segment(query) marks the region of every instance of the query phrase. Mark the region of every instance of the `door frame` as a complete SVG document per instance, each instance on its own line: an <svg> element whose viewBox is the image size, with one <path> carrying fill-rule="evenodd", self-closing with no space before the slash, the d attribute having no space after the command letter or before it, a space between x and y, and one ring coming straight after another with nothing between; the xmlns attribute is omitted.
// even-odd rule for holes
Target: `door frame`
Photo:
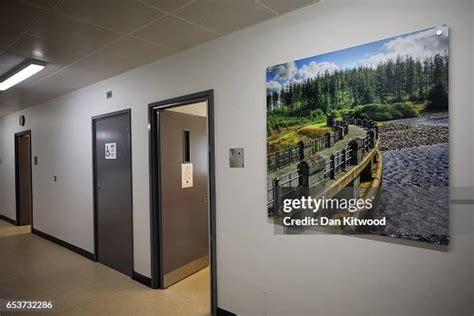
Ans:
<svg viewBox="0 0 474 316"><path fill-rule="evenodd" d="M96 123L97 121L125 115L128 119L129 128L130 128L128 135L129 155L130 167L129 165L130 175L131 199L131 229L132 235L131 233L132 264L130 274L132 278L134 270L134 249L133 226L133 181L132 158L132 143L131 134L132 130L131 119L131 109L125 109L91 117L92 133L92 147L93 179L93 222L94 244L94 261L98 262L98 223L97 216L98 218L97 195L97 180L96 147Z"/></svg>
<svg viewBox="0 0 474 316"><path fill-rule="evenodd" d="M20 212L19 179L18 153L18 138L24 136L29 136L29 151L30 173L30 198L31 202L30 215L30 226L33 230L33 190L32 175L33 171L32 156L32 141L31 130L25 130L25 131L14 133L14 143L15 165L15 190L16 212L16 225L20 227Z"/></svg>
<svg viewBox="0 0 474 316"><path fill-rule="evenodd" d="M151 268L151 284L152 288L160 288L163 283L163 278L162 233L159 228L162 212L160 182L160 149L158 143L160 135L159 119L156 118L160 110L206 101L207 107L208 147L208 163L209 223L210 254L211 304L211 310L213 315L217 315L217 277L216 226L215 173L215 148L214 125L214 94L212 89L204 91L165 100L152 103L148 105L149 159L150 197Z"/></svg>

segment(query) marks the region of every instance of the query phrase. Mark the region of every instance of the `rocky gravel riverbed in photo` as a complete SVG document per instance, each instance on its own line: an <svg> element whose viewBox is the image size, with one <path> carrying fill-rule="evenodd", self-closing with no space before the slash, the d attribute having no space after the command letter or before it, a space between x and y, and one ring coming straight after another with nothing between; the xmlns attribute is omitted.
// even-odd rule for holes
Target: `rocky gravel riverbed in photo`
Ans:
<svg viewBox="0 0 474 316"><path fill-rule="evenodd" d="M431 113L423 114L419 117L415 118L404 119L382 122L379 127L380 135L380 147L382 151L399 149L413 147L423 145L430 145L448 142L448 112L439 112L437 113Z"/></svg>

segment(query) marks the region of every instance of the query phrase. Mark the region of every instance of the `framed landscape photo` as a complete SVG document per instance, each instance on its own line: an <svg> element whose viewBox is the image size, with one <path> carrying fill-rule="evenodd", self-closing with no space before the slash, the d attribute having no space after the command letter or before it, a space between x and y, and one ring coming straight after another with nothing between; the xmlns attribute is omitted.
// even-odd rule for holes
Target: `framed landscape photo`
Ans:
<svg viewBox="0 0 474 316"><path fill-rule="evenodd" d="M267 213L280 225L308 219L302 226L325 226L325 232L365 233L445 245L449 243L449 177L448 173L449 91L449 31L447 26L439 26L400 35L357 46L268 67L266 73L267 151Z"/></svg>

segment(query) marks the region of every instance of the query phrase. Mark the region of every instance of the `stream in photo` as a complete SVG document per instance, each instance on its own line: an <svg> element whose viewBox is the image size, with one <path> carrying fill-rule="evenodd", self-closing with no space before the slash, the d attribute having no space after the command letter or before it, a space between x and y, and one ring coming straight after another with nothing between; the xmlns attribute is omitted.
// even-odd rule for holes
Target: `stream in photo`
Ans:
<svg viewBox="0 0 474 316"><path fill-rule="evenodd" d="M449 167L448 150L448 112L422 114L421 117L384 122L380 128L380 139L382 152L383 172L379 208L374 218L386 217L388 224L384 227L374 227L371 233L387 236L427 242L435 244L449 244L449 182L448 171Z"/></svg>

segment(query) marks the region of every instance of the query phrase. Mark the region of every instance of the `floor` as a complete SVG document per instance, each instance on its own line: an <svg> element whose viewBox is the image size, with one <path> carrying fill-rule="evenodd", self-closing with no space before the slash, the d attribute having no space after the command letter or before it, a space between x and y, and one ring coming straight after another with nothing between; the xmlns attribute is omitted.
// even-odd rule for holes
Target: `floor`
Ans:
<svg viewBox="0 0 474 316"><path fill-rule="evenodd" d="M28 299L53 300L55 304L54 313L44 314L80 315L209 315L210 307L209 300L209 268L204 269L165 290L153 290L108 267L85 258L75 253L29 232L29 226L18 227L0 219L0 299ZM44 313L34 313L38 315ZM28 315L32 313L23 313Z"/></svg>

